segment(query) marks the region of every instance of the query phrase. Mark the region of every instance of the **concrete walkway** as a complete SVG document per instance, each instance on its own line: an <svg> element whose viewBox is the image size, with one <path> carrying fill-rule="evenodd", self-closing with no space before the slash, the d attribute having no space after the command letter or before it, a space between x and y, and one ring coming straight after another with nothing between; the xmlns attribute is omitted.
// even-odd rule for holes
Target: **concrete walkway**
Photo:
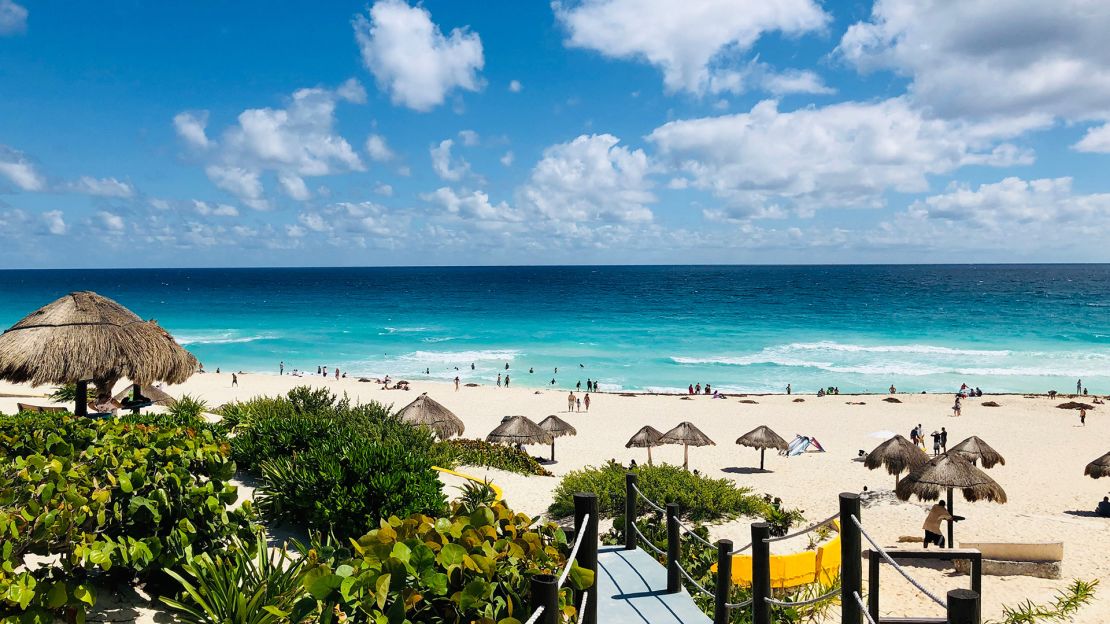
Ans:
<svg viewBox="0 0 1110 624"><path fill-rule="evenodd" d="M704 614L685 590L674 594L666 594L666 568L641 549L626 550L619 546L601 546L598 552L598 621L607 624L711 624L711 618Z"/></svg>

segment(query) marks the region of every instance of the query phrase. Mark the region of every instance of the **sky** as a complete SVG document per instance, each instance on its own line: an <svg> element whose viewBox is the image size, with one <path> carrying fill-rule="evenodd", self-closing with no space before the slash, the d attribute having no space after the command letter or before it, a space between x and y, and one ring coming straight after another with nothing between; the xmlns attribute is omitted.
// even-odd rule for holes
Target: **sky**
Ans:
<svg viewBox="0 0 1110 624"><path fill-rule="evenodd" d="M0 0L0 268L763 263L1110 262L1110 98L1110 3L1097 0L874 0L650 0L285 2L181 3Z"/></svg>

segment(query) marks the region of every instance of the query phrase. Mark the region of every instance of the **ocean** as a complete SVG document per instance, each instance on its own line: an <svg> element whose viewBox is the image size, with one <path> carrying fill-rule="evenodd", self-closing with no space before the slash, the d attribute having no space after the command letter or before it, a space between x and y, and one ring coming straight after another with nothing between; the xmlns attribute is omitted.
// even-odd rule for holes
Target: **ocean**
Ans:
<svg viewBox="0 0 1110 624"><path fill-rule="evenodd" d="M507 373L515 386L570 388L580 381L599 380L603 390L681 391L694 382L731 392L783 392L788 382L796 392L815 392L819 387L838 386L842 392L881 392L893 384L901 391L955 392L963 382L987 392L1071 392L1080 377L1091 392L1110 393L1110 265L891 266L637 266L79 270L0 270L0 326L8 327L33 310L72 290L95 290L162 324L209 369L276 373L281 360L288 371L339 367L350 376L383 376L488 383Z"/></svg>

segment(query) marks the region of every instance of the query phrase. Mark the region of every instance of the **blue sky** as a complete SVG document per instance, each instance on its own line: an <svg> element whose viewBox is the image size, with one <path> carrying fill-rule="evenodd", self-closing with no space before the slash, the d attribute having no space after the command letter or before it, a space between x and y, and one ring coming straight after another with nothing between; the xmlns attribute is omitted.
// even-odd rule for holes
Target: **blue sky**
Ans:
<svg viewBox="0 0 1110 624"><path fill-rule="evenodd" d="M828 2L809 0L568 0L554 3L379 0L374 3L106 3L0 0L0 267L52 267L632 263L768 263L1108 261L1110 117L1110 4L1074 0L1048 4L1029 0Z"/></svg>

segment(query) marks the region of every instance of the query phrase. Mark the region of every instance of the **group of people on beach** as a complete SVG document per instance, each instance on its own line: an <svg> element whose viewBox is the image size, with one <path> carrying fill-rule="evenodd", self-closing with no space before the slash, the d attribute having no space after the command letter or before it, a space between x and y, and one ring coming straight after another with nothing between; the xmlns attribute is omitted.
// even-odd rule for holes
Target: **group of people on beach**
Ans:
<svg viewBox="0 0 1110 624"><path fill-rule="evenodd" d="M933 443L933 453L934 457L947 452L947 445L948 433L945 427L941 427L939 431L934 430L930 435ZM912 443L927 451L926 440L926 435L923 427L920 423L910 431L910 437Z"/></svg>
<svg viewBox="0 0 1110 624"><path fill-rule="evenodd" d="M584 405L586 413L587 411L588 413L591 402L590 396L588 392L581 398L577 397L573 391L568 394L568 412L581 412Z"/></svg>

